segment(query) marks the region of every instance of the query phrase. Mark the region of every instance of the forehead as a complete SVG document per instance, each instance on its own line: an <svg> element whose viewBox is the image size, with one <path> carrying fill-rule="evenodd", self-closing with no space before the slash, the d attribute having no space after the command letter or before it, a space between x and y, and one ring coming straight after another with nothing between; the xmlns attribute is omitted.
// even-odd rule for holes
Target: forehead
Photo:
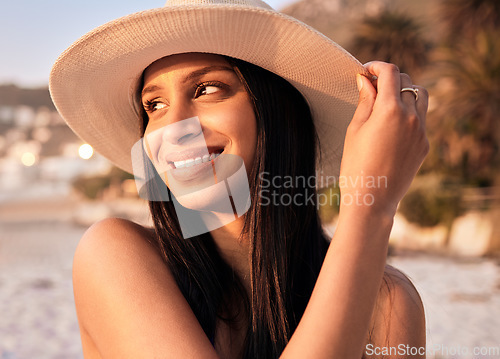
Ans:
<svg viewBox="0 0 500 359"><path fill-rule="evenodd" d="M199 53L185 53L183 54L177 54L168 56L160 59L154 62L145 69L144 74L144 83L146 83L157 76L169 73L177 73L182 74L201 67L212 66L223 66L230 67L230 65L224 57L215 54Z"/></svg>

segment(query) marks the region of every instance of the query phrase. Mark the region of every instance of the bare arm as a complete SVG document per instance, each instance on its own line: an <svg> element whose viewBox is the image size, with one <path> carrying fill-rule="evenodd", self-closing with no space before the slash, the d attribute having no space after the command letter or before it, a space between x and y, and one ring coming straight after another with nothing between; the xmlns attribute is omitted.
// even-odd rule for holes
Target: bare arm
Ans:
<svg viewBox="0 0 500 359"><path fill-rule="evenodd" d="M366 77L361 77L362 86L358 108L347 132L340 175L354 181L346 181L341 189L342 196L369 196L373 201L372 205L341 204L338 226L327 254L309 303L297 328L283 354L282 358L300 358L304 357L358 359L362 356L370 320L375 304L385 265L388 239L397 205L405 193L428 151L428 144L425 134L425 115L427 107L427 96L424 89L417 103L411 93L400 94L400 88L412 86L409 76L401 75L395 66L379 62L367 63L367 69L377 77L378 91ZM362 176L386 177L387 188L363 188L356 179Z"/></svg>
<svg viewBox="0 0 500 359"><path fill-rule="evenodd" d="M373 216L362 217L358 212L348 215L343 214L329 250L326 257L311 298L305 312L282 357L287 358L313 357L318 358L361 358L371 316L381 282L387 248L387 240L393 219Z"/></svg>

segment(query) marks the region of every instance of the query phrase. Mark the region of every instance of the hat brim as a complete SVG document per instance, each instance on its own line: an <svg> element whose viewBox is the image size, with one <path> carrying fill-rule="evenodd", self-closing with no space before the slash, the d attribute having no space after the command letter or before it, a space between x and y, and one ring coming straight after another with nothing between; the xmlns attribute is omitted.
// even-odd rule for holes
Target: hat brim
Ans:
<svg viewBox="0 0 500 359"><path fill-rule="evenodd" d="M324 176L334 176L338 174L346 129L354 113L358 98L355 75L367 72L358 61L340 46L312 28L293 18L275 11L244 6L210 4L197 6L173 6L144 11L115 20L97 28L78 40L60 56L53 67L50 78L50 92L55 105L61 115L76 134L100 153L123 170L132 173L131 148L141 137L141 122L137 104L139 81L145 68L158 59L173 54L196 52L220 54L244 60L266 69L286 79L300 91L310 105L320 142L321 158L317 163L317 170Z"/></svg>

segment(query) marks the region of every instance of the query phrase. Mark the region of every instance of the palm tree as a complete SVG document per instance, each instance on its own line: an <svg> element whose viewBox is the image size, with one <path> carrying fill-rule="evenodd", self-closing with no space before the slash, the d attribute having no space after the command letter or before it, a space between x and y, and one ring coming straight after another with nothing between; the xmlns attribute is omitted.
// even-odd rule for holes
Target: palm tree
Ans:
<svg viewBox="0 0 500 359"><path fill-rule="evenodd" d="M421 26L414 21L411 17L386 10L378 15L366 17L356 29L351 50L353 54L362 61L374 60L378 60L395 63L402 71L414 76L418 75L427 63L429 51L431 46L421 35Z"/></svg>
<svg viewBox="0 0 500 359"><path fill-rule="evenodd" d="M437 85L431 92L433 93L434 109L429 115L429 126L435 152L434 161L438 156L443 167L458 175L468 184L485 185L492 185L500 164L500 41L500 0L442 0L441 10L447 12L441 16L446 19L447 30L445 34L446 38L437 56L438 64L434 73Z"/></svg>
<svg viewBox="0 0 500 359"><path fill-rule="evenodd" d="M500 0L442 0L440 6L440 17L445 27L446 37L451 45L456 42L460 42L464 37L474 41L475 37L479 31L488 31L500 28Z"/></svg>
<svg viewBox="0 0 500 359"><path fill-rule="evenodd" d="M430 129L435 131L436 137L444 150L444 161L452 168L460 170L462 176L467 182L475 177L489 177L494 164L500 164L499 148L500 138L500 49L498 42L500 31L494 32L478 32L475 43L469 44L464 43L457 45L452 49L443 49L441 55L443 59L439 68L441 78L435 91L435 109L431 114ZM439 131L431 126L440 126Z"/></svg>

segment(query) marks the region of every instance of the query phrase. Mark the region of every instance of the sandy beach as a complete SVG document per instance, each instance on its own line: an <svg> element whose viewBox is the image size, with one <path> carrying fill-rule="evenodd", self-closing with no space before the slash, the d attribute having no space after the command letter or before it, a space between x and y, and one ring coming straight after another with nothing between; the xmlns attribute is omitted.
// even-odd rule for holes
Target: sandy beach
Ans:
<svg viewBox="0 0 500 359"><path fill-rule="evenodd" d="M9 223L2 222L0 226L0 314L0 359L28 359L41 358L62 359L83 358L73 298L71 275L72 255L85 228L59 222Z"/></svg>
<svg viewBox="0 0 500 359"><path fill-rule="evenodd" d="M89 212L97 216L120 214L124 207L132 209L139 221L147 221L147 207L142 203L122 202L109 206L97 203L84 204L67 201L53 202L7 203L0 204L0 359L76 359L83 358L73 299L71 276L72 257L77 244L86 227L82 219L93 220ZM500 263L493 259L462 259L415 253L404 253L391 257L388 262L405 272L413 281L420 293L425 306L427 321L427 358L500 358Z"/></svg>
<svg viewBox="0 0 500 359"><path fill-rule="evenodd" d="M425 307L427 328L427 358L500 358L500 266L497 260L450 258L419 254L407 254L393 257L389 259L389 263L400 269L411 278L420 294Z"/></svg>

